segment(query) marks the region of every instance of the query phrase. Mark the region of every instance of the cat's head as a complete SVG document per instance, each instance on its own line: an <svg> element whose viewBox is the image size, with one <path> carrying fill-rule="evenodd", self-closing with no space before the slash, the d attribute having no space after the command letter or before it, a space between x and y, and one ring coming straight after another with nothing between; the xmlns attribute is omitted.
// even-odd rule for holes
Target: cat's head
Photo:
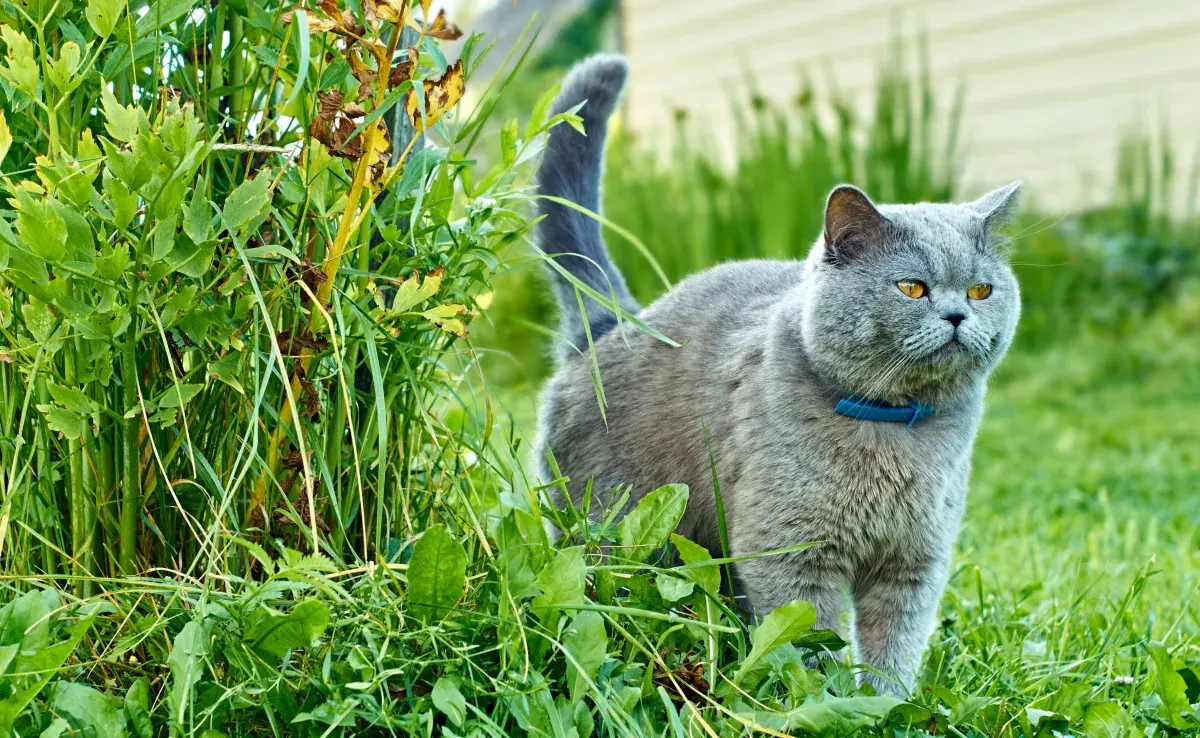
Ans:
<svg viewBox="0 0 1200 738"><path fill-rule="evenodd" d="M995 230L1012 215L1021 183L1016 181L967 204L875 205L863 192L846 184L833 189L826 204L824 232L808 259L809 274L800 323L806 354L816 370L844 391L893 403L915 399L936 404L970 392L998 364L1013 338L1020 311L1019 287L1006 259L1003 240Z"/></svg>

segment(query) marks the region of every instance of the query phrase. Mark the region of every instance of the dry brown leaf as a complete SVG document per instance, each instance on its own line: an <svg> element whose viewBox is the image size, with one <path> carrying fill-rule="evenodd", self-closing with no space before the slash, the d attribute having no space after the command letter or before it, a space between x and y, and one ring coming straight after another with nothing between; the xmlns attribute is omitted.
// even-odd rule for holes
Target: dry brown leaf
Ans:
<svg viewBox="0 0 1200 738"><path fill-rule="evenodd" d="M463 34L462 30L456 25L448 21L444 9L438 13L433 22L425 31L426 35L443 40L449 40L451 41L459 39Z"/></svg>
<svg viewBox="0 0 1200 738"><path fill-rule="evenodd" d="M459 27L446 19L445 12L443 8L429 25L423 26L417 22L411 13L406 16L405 24L422 34L444 40L456 40L464 34ZM425 9L423 17L428 18L429 12Z"/></svg>
<svg viewBox="0 0 1200 738"><path fill-rule="evenodd" d="M344 94L337 90L331 90L329 91L318 91L317 94L319 103L317 114L319 118L328 121L332 121L336 115L342 108L344 100Z"/></svg>
<svg viewBox="0 0 1200 738"><path fill-rule="evenodd" d="M374 140L374 146L371 151L367 152L368 158L368 183L372 184L378 181L391 157L391 140L385 127L379 126L376 132Z"/></svg>
<svg viewBox="0 0 1200 738"><path fill-rule="evenodd" d="M371 6L373 6L376 16L382 20L392 23L399 23L403 15L405 15L405 4L404 0L371 0Z"/></svg>
<svg viewBox="0 0 1200 738"><path fill-rule="evenodd" d="M405 81L412 78L416 71L419 58L419 53L415 47L409 46L407 49L407 56L405 60L397 63L393 66L389 75L389 88L393 88Z"/></svg>
<svg viewBox="0 0 1200 738"><path fill-rule="evenodd" d="M462 97L465 90L465 84L462 59L446 69L444 74L436 80L423 80L425 114L423 119L417 95L417 88L410 90L406 97L405 107L410 121L416 131L420 132L436 124L444 114L456 105Z"/></svg>

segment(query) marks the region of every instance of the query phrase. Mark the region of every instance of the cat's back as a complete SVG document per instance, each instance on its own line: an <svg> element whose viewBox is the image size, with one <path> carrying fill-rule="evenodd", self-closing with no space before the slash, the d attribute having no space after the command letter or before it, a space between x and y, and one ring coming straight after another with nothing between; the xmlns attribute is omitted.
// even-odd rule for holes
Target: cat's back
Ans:
<svg viewBox="0 0 1200 738"><path fill-rule="evenodd" d="M577 481L594 478L598 492L619 483L632 485L642 495L665 480L702 484L708 481L705 429L710 437L723 435L728 399L721 379L736 372L743 356L766 340L767 323L773 306L803 285L804 263L791 261L747 260L719 265L681 281L638 315L647 325L681 345L673 347L627 323L594 342L604 407L602 415L590 354L571 354L547 384L541 398L538 449L550 447L563 473Z"/></svg>

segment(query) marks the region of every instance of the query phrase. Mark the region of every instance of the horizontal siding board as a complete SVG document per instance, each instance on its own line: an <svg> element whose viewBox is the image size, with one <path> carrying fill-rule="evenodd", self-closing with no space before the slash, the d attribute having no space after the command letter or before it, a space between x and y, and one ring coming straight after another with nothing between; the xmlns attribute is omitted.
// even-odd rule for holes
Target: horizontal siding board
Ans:
<svg viewBox="0 0 1200 738"><path fill-rule="evenodd" d="M1038 18L1018 27L993 30L966 38L928 36L932 73L939 77L1002 76L1011 79L1040 79L1048 66L1101 63L1107 58L1134 58L1140 63L1122 72L1126 74L1158 72L1158 65L1178 69L1181 63L1195 66L1200 57L1200 1L1180 12L1147 14L1128 1L1112 6L1121 13L1092 11L1051 18ZM792 85L803 67L816 77L830 69L841 87L855 89L871 84L880 63L888 59L888 49L894 39L893 26L879 20L854 32L876 30L874 43L857 47L853 53L840 49L815 54L811 44L801 44L803 51L769 43L713 49L697 38L691 52L664 60L644 57L632 44L629 54L633 69L655 69L654 77L640 81L638 95L660 94L668 90L678 93L698 91L716 84L730 84L740 79L753 79L767 88ZM835 44L846 35L829 33L829 44ZM1093 23L1095 17L1104 17L1105 21Z"/></svg>
<svg viewBox="0 0 1200 738"><path fill-rule="evenodd" d="M1063 207L1092 198L1112 178L1118 140L1140 122L1149 129L1166 119L1189 164L1200 123L1200 1L1162 0L1152 6L1133 0L851 0L840 3L775 0L743 0L739 2L626 0L625 17L633 77L627 100L630 126L641 133L669 140L675 108L688 108L693 127L702 128L727 160L736 139L731 120L731 99L745 98L751 78L760 92L786 104L807 78L823 100L834 86L864 114L869 114L877 74L899 27L909 39L924 29L938 101L948 104L960 80L968 87L962 138L969 149L965 181L995 184L989 170L1027 177L1034 191Z"/></svg>

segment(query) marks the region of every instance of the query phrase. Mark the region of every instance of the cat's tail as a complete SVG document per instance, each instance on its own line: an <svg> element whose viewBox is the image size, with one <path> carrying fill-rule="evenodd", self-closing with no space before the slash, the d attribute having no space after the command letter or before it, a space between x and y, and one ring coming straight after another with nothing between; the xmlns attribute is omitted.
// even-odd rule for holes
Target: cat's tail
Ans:
<svg viewBox="0 0 1200 738"><path fill-rule="evenodd" d="M628 71L626 61L620 55L600 54L579 63L569 72L552 107L552 114L562 113L584 103L578 114L582 117L585 135L563 123L552 128L537 179L540 194L570 201L594 213L599 213L602 167L609 118L620 96ZM538 226L539 247L575 278L609 300L614 297L621 308L635 314L641 309L630 294L622 276L611 259L603 241L599 222L587 214L550 200L539 199L539 214L545 216ZM585 348L587 344L585 329L590 328L592 340L596 340L617 326L617 318L613 311L590 298L583 297L586 315L581 314L575 286L556 269L550 268L551 276L559 307L562 334L577 347Z"/></svg>

